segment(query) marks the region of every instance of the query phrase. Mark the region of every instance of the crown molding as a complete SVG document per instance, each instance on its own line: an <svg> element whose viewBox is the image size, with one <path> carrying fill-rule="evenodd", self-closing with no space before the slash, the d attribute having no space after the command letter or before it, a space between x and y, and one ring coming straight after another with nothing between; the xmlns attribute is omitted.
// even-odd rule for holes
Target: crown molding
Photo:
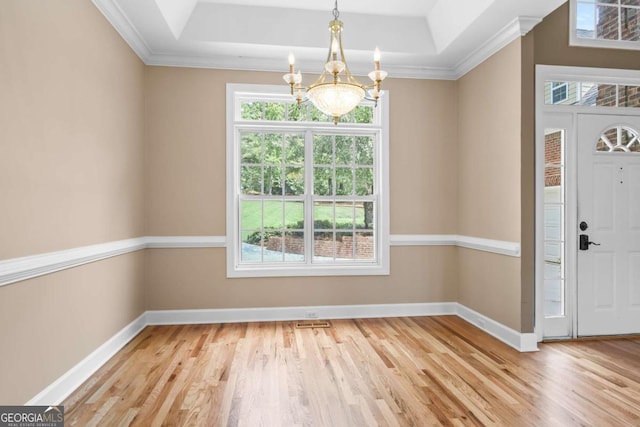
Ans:
<svg viewBox="0 0 640 427"><path fill-rule="evenodd" d="M279 59L273 59L243 56L244 57L216 56L201 56L152 53L144 60L145 65L194 68L267 72L283 72L283 62ZM394 78L419 79L456 80L454 70L444 67L433 67L387 64L384 69ZM368 72L366 66L356 62L350 67L350 71L357 76L367 76ZM320 62L316 67L311 66L310 69L321 70L323 66Z"/></svg>
<svg viewBox="0 0 640 427"><path fill-rule="evenodd" d="M517 17L504 27L484 44L470 54L456 65L454 71L454 75L456 80L460 78L500 50L516 39L525 35L539 23L542 21L542 18L532 17Z"/></svg>
<svg viewBox="0 0 640 427"><path fill-rule="evenodd" d="M142 36L128 19L122 10L114 0L91 0L94 4L146 65L197 68L251 71L269 71L278 72L282 71L282 61L272 59L255 57L242 57L219 55L204 56L171 54L152 51ZM517 17L481 46L472 52L453 67L437 67L387 64L386 69L393 78L457 80L514 40L526 34L543 19L536 17ZM353 64L354 74L358 74L357 64Z"/></svg>
<svg viewBox="0 0 640 427"><path fill-rule="evenodd" d="M115 1L111 0L92 0L93 3L142 61L147 64L148 59L151 55L151 50L145 40L129 20L126 15Z"/></svg>

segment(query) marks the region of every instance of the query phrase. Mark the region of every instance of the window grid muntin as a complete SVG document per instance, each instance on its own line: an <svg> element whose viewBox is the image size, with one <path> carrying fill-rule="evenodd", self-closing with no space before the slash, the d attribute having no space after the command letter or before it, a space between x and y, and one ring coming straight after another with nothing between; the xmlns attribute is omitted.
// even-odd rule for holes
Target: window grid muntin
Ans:
<svg viewBox="0 0 640 427"><path fill-rule="evenodd" d="M276 132L272 131L268 132L241 131L239 136L240 144L240 161L239 165L240 173L240 185L241 183L240 193L245 194L242 185L244 181L242 179L243 175L242 172L244 168L251 168L255 169L260 168L260 188L258 193L265 194L265 170L273 168L281 168L280 175L281 193L287 194L287 171L291 169L304 169L304 163L289 162L287 148L288 138L297 136L304 140L304 134L299 132ZM252 135L260 137L260 162L245 162L243 154L243 143L246 135ZM279 145L280 157L280 162L272 161L267 161L266 151L267 145L266 136L277 136L281 135L281 141ZM271 184L269 187L270 191L274 188Z"/></svg>
<svg viewBox="0 0 640 427"><path fill-rule="evenodd" d="M238 226L240 244L239 259L242 264L256 264L242 258L244 254L242 249L245 242L242 235L246 233L250 235L254 233L260 233L260 260L259 264L263 263L266 249L264 236L268 233L281 233L281 237L288 234L301 232L304 236L305 228L288 227L286 220L287 207L286 202L298 202L305 203L305 198L302 196L285 196L281 197L277 196L247 196L239 195L239 228ZM243 207L246 205L242 202L251 202L255 203L259 202L261 204L260 227L246 228L242 226ZM282 226L278 228L272 228L265 225L264 217L265 213L265 204L268 202L278 202L282 203ZM285 259L287 254L282 251L282 258L281 262L297 263L298 264L303 263L307 253L305 250L303 254L303 260L298 261ZM285 245L285 240L283 239L279 248L284 249ZM270 255L274 257L275 253ZM276 262L276 259L270 261Z"/></svg>
<svg viewBox="0 0 640 427"><path fill-rule="evenodd" d="M622 125L617 125L606 129L598 139L595 146L595 150L598 154L621 153L625 154L629 153L634 154L640 154L640 137L639 132L628 126ZM630 137L628 142L622 143L620 141L624 139L624 135Z"/></svg>
<svg viewBox="0 0 640 427"><path fill-rule="evenodd" d="M236 125L237 131L236 135L248 132L280 132L284 134L294 134L305 131L305 161L303 166L305 175L304 218L304 232L305 238L304 261L293 262L285 260L287 254L283 252L283 261L276 265L309 265L318 263L313 254L313 248L315 232L313 213L314 200L322 200L322 197L314 199L313 188L309 188L313 175L313 146L312 142L313 135L337 135L353 137L352 150L356 150L356 138L360 136L371 138L372 144L372 164L361 167L372 170L374 193L370 196L325 196L335 201L346 200L355 202L364 201L373 203L373 222L377 223L378 199L376 192L379 188L379 176L377 169L379 151L376 147L380 141L380 129L372 124L365 125L359 124L341 124L340 132L336 134L335 125L331 124L331 128L324 129L321 123L312 122L310 127L309 123L295 122L261 122L257 124L251 122L243 121ZM242 234L250 230L265 233L273 230L264 227L264 209L261 213L261 229L244 229L241 223L242 217L242 201L256 199L262 200L287 199L292 196L270 195L243 195L241 187L237 190L238 202L238 218L239 223L237 229L239 242L237 259L239 264L243 266L271 266L275 264L264 261L265 237L261 237L260 243L262 250L260 262L250 262L243 260L242 247ZM375 264L379 263L379 241L377 227L369 229L358 229L354 227L352 233L355 240L359 232L370 233L373 244L373 254L370 259L362 260L355 256L357 241L354 245L354 256L350 259L333 258L332 263L344 265ZM336 240L336 233L344 232L346 229L337 229L334 222L333 236L334 248ZM242 168L238 167L237 183L241 185L242 179L241 175ZM285 218L281 232L285 237L288 230ZM283 238L281 249L285 249L286 243ZM283 148L283 157L287 154ZM242 140L238 135L236 140ZM286 206L282 209L286 213ZM295 196L290 200L296 200ZM353 167L354 171L359 168ZM239 165L243 166L240 160ZM352 158L356 158L355 153Z"/></svg>
<svg viewBox="0 0 640 427"><path fill-rule="evenodd" d="M358 259L357 254L357 245L356 240L358 235L370 234L373 242L375 242L377 233L376 221L377 201L377 197L373 195L365 197L358 197L338 196L334 197L324 196L314 196L312 206L314 215L313 224L314 244L316 234L321 233L332 233L332 237L334 252L334 260L341 262L347 261L354 262L370 262L377 259L377 245L374 243L372 248L373 252L371 258L364 258ZM336 240L338 234L344 234L351 233L353 239L352 254L352 258L337 258L335 253L337 245ZM318 203L332 203L332 214L331 227L325 228L318 227L317 224L324 219L315 217L315 211ZM364 203L372 203L373 219L370 228L358 228L358 221L356 213L357 207L361 202L364 216L366 216ZM339 227L342 223L338 222L337 208L340 203L350 203L352 212L351 217L351 228ZM366 227L366 218L363 218L363 222ZM316 259L315 250L314 246L314 257Z"/></svg>

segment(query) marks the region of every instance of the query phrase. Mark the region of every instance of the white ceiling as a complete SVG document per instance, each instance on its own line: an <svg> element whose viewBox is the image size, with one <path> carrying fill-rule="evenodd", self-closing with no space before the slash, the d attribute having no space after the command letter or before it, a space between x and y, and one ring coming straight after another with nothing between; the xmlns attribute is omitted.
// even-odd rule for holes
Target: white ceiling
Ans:
<svg viewBox="0 0 640 427"><path fill-rule="evenodd" d="M328 23L332 18L333 0L92 0L146 64L288 72L287 54L291 51L296 54L296 68L306 72L320 72L326 57L329 41ZM372 53L376 46L382 51L382 67L393 77L456 79L519 36L524 35L565 0L342 0L338 3L341 19L344 23L343 42L350 69L356 74L365 74L372 69Z"/></svg>

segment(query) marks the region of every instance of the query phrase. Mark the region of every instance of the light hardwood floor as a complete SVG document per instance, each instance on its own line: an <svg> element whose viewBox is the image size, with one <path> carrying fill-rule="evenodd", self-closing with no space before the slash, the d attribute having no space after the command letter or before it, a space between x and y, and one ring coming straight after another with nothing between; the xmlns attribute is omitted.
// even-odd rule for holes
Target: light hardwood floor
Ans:
<svg viewBox="0 0 640 427"><path fill-rule="evenodd" d="M507 426L640 425L640 338L541 344L540 352L521 354L455 316L424 317L348 320L334 320L328 329L295 329L295 322L162 326L147 327L122 350L64 402L67 426L346 426L502 425Z"/></svg>

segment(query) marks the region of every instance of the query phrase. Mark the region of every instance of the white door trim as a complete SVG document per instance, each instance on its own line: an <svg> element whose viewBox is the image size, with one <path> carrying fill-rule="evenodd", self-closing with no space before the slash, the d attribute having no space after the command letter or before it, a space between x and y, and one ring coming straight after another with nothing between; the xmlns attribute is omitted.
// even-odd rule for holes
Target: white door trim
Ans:
<svg viewBox="0 0 640 427"><path fill-rule="evenodd" d="M558 121L567 132L565 156L565 231L566 270L565 283L567 294L568 313L570 320L568 337L576 337L577 329L576 295L577 283L576 277L577 273L577 154L576 137L577 115L582 114L623 115L640 116L640 109L611 107L600 107L561 105L545 105L545 81L566 81L640 85L640 72L636 70L628 70L540 65L536 65L536 131L535 142L536 176L535 180L536 220L536 242L535 255L536 261L535 276L535 335L540 342L544 335L544 226L543 222L544 170L544 131L549 128L558 127Z"/></svg>

